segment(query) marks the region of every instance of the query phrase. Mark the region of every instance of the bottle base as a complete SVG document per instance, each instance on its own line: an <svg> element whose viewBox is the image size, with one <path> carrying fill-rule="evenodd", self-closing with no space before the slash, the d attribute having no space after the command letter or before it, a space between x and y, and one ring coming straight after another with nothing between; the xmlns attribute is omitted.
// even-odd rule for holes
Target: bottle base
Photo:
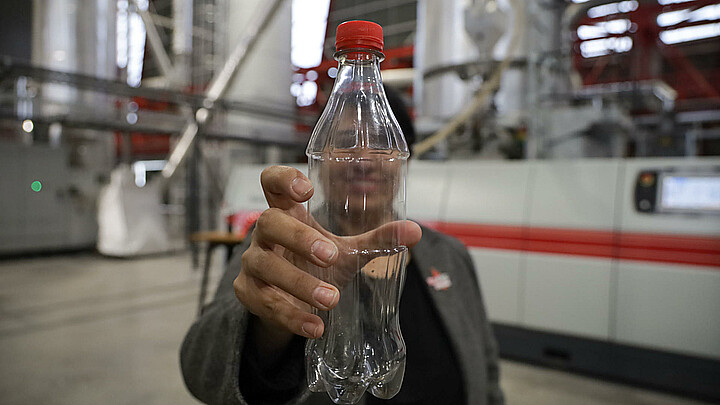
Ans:
<svg viewBox="0 0 720 405"><path fill-rule="evenodd" d="M336 404L340 404L349 405L358 403L366 391L370 392L374 396L381 399L390 399L397 395L401 388L404 377L405 367L405 362L402 361L381 376L377 376L369 380L359 375L346 378L340 378L329 369L325 370L321 366L310 371L312 378L309 382L309 389L313 392L326 392L332 401Z"/></svg>
<svg viewBox="0 0 720 405"><path fill-rule="evenodd" d="M369 387L370 393L376 397L382 399L390 399L397 395L401 388L404 377L405 366L405 362L403 361L395 368L391 370L383 376L376 382Z"/></svg>

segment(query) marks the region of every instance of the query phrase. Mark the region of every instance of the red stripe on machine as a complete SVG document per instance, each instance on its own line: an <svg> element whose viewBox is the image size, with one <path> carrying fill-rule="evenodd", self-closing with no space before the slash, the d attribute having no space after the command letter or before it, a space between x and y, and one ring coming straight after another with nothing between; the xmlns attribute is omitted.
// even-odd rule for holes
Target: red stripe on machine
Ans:
<svg viewBox="0 0 720 405"><path fill-rule="evenodd" d="M711 267L720 270L720 237L701 237L690 235L675 235L644 233L628 233L598 230L585 230L562 228L531 227L496 225L438 222L426 223L426 225L458 238L469 247L478 247L579 256L612 258L627 260L693 265Z"/></svg>

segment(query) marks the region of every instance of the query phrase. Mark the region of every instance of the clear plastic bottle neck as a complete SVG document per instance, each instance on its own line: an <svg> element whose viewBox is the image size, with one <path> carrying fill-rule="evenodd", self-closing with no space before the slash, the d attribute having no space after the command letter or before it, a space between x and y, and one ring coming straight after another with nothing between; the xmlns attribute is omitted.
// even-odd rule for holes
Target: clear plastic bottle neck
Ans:
<svg viewBox="0 0 720 405"><path fill-rule="evenodd" d="M376 50L365 48L352 48L336 52L334 56L339 63L337 78L333 89L333 93L338 92L364 90L376 91L384 94L379 64L384 60L384 54Z"/></svg>

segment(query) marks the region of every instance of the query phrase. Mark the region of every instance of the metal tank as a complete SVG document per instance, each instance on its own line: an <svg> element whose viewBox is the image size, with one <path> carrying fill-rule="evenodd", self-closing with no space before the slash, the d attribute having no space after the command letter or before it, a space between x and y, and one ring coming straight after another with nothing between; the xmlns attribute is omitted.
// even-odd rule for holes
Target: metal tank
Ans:
<svg viewBox="0 0 720 405"><path fill-rule="evenodd" d="M424 79L425 72L444 66L457 65L476 60L479 52L465 29L465 11L470 2L466 0L419 0L418 5L415 57L414 63L416 74L414 86L415 92L414 104L420 120L427 119L444 122L450 119L458 113L472 96L472 89L456 74L450 72Z"/></svg>
<svg viewBox="0 0 720 405"><path fill-rule="evenodd" d="M47 69L85 74L101 78L110 79L116 78L116 28L116 2L97 0L92 1L82 0L33 0L32 64ZM66 113L72 104L78 101L78 92L64 85L48 84L43 86L41 96L44 100L51 100L59 105L48 106L44 113ZM105 97L92 94L85 97L84 101L90 101L88 97Z"/></svg>

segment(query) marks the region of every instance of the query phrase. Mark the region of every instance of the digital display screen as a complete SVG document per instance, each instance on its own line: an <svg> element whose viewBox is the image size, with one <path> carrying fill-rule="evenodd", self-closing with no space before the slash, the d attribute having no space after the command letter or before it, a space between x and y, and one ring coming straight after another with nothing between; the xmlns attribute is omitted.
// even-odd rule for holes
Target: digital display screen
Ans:
<svg viewBox="0 0 720 405"><path fill-rule="evenodd" d="M720 212L720 176L703 176L681 175L664 175L661 180L660 208L664 210L705 211Z"/></svg>

